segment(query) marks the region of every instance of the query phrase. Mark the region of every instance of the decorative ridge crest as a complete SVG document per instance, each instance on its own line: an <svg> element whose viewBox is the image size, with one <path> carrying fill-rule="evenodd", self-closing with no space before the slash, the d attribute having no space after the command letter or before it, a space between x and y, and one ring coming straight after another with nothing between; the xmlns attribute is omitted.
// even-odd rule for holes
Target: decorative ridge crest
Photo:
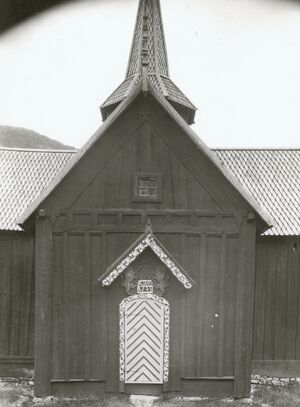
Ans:
<svg viewBox="0 0 300 407"><path fill-rule="evenodd" d="M171 272L185 288L190 289L193 285L193 281L191 278L179 264L163 246L153 234L151 231L149 234L149 228L152 226L147 223L146 230L144 234L131 246L123 254L119 259L110 266L107 270L98 280L103 286L109 286L129 265L135 261L135 259L149 247L166 266Z"/></svg>

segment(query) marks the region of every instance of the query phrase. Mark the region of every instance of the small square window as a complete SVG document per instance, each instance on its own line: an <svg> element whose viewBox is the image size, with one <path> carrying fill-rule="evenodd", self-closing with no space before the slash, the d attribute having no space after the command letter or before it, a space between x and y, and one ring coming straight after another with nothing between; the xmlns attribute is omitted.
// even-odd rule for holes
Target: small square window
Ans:
<svg viewBox="0 0 300 407"><path fill-rule="evenodd" d="M148 174L142 173L144 174L135 174L133 181L133 201L156 202L160 202L162 197L162 176L159 174Z"/></svg>

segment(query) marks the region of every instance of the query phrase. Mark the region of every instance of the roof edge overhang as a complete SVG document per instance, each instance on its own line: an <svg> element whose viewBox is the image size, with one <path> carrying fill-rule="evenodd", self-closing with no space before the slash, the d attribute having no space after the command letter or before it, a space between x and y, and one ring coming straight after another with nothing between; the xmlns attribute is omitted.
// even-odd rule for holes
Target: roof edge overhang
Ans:
<svg viewBox="0 0 300 407"><path fill-rule="evenodd" d="M155 88L149 82L148 87L149 91L153 96L165 109L171 118L172 117L180 128L186 133L195 144L204 154L226 178L233 187L254 210L264 223L266 227L265 226L264 232L275 223L272 218L258 203L254 198L236 178L229 169L226 168L219 159L191 128L171 104L157 92Z"/></svg>
<svg viewBox="0 0 300 407"><path fill-rule="evenodd" d="M140 83L117 107L102 124L98 129L88 140L77 152L74 156L43 191L25 210L17 219L16 222L21 228L26 229L24 225L45 200L49 195L60 183L71 170L71 169L77 165L77 164L86 153L99 139L110 127L117 119L126 109L131 103L142 91L142 86Z"/></svg>

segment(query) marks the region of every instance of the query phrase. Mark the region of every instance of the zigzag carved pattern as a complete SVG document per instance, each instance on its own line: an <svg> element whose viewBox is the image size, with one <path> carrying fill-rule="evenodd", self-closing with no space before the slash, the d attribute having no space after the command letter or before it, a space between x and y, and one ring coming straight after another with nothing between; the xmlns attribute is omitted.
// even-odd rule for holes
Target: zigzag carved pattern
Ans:
<svg viewBox="0 0 300 407"><path fill-rule="evenodd" d="M128 304L125 311L125 383L163 383L163 342L164 312L163 305L152 300L148 299L138 299Z"/></svg>

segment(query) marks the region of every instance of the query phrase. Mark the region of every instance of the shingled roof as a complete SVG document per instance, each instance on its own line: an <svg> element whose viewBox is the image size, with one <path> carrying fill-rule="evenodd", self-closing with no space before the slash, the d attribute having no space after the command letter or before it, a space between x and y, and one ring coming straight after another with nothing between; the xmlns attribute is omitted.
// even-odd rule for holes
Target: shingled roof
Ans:
<svg viewBox="0 0 300 407"><path fill-rule="evenodd" d="M43 150L11 149L4 148L0 148L0 229L5 230L22 230L16 223L16 220L27 207L43 190L52 180L55 176L66 164L77 151Z"/></svg>
<svg viewBox="0 0 300 407"><path fill-rule="evenodd" d="M101 106L102 119L105 120L112 112L143 80L143 76L147 76L148 80L162 96L166 98L184 119L189 124L193 124L196 108L177 86L173 83L169 76L169 72L166 47L161 12L160 4L159 0L140 0L139 3L129 60L125 79L115 90Z"/></svg>
<svg viewBox="0 0 300 407"><path fill-rule="evenodd" d="M252 195L261 206L268 212L275 221L275 225L264 233L266 235L300 235L300 149L215 149L214 151L225 166L229 168L236 177Z"/></svg>
<svg viewBox="0 0 300 407"><path fill-rule="evenodd" d="M265 232L265 235L300 235L300 149L214 149L213 151L221 161L235 176L251 194L262 207L271 215L275 222L274 226ZM5 230L22 230L15 222L19 216L39 195L74 155L77 151L37 150L10 149L0 148L0 229Z"/></svg>

